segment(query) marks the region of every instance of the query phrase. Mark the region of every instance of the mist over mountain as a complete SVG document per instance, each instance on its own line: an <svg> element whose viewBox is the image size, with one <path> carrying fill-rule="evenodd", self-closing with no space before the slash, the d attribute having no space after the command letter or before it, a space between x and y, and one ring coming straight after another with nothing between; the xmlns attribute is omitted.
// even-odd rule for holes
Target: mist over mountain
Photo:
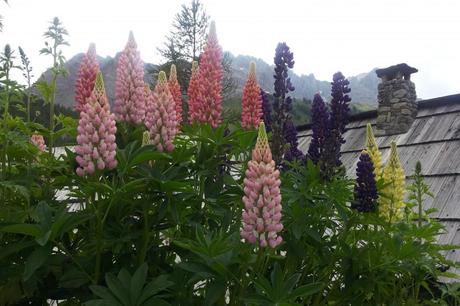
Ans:
<svg viewBox="0 0 460 306"><path fill-rule="evenodd" d="M252 61L256 62L257 70L257 77L260 85L266 92L273 92L273 70L274 66L260 59L251 56L241 55L236 56L230 55L232 62L232 69L233 77L236 83L235 98L240 98L248 73L249 63ZM366 104L371 107L376 106L377 88L379 82L374 69L369 72L354 76L347 76L350 82L352 103ZM65 67L68 72L68 76L58 78L56 96L56 103L73 109L75 92L75 85L81 60L84 54L80 53L67 60ZM328 101L330 96L330 81L317 80L313 74L303 75L298 75L291 72L291 80L295 88L292 96L299 99L311 100L315 93L320 92ZM97 57L101 71L103 75L107 93L110 103L113 103L115 99L115 93L116 71L119 53L114 57ZM153 78L158 69L157 65L147 63L144 65L145 75L145 81L153 86L154 81ZM41 76L48 80L51 78L51 72L48 70Z"/></svg>

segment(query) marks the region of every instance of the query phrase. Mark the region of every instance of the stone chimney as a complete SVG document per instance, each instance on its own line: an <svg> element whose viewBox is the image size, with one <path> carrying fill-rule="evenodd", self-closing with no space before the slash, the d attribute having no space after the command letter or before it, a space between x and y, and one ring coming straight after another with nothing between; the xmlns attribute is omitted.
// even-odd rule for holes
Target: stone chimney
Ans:
<svg viewBox="0 0 460 306"><path fill-rule="evenodd" d="M416 117L417 113L416 94L414 82L410 81L410 74L418 72L418 70L404 63L376 70L376 74L382 80L378 87L378 112L377 122L376 135L391 135L404 133L408 131Z"/></svg>

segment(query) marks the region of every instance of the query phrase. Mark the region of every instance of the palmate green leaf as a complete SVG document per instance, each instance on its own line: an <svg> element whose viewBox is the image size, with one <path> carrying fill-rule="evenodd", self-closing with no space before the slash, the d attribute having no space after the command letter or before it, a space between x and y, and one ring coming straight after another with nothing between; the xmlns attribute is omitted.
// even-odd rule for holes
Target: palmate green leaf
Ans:
<svg viewBox="0 0 460 306"><path fill-rule="evenodd" d="M59 280L59 286L63 288L79 288L84 285L89 283L91 281L90 280L87 275L81 271L77 270L74 266L68 271L67 271L63 274Z"/></svg>
<svg viewBox="0 0 460 306"><path fill-rule="evenodd" d="M219 281L215 281L213 282L207 286L206 293L205 302L204 300L204 305L209 305L209 306L213 305L221 298L225 296L226 287L224 283Z"/></svg>
<svg viewBox="0 0 460 306"><path fill-rule="evenodd" d="M48 83L44 79L40 79L40 80L36 82L36 86L38 90L42 96L45 102L46 103L50 101L53 93L54 93L55 89L53 85ZM42 51L46 51L45 52L47 51L43 49L39 52L42 53Z"/></svg>
<svg viewBox="0 0 460 306"><path fill-rule="evenodd" d="M291 276L287 278L284 282L282 290L282 292L288 293L292 291L294 287L295 287L301 276L301 274L300 273L296 273Z"/></svg>
<svg viewBox="0 0 460 306"><path fill-rule="evenodd" d="M173 285L174 283L170 281L168 281L168 276L166 275L161 275L157 277L154 280L147 284L143 290L142 289L142 294L138 300L138 304L136 305L144 305L145 301L147 301L160 292L165 290Z"/></svg>
<svg viewBox="0 0 460 306"><path fill-rule="evenodd" d="M165 153L157 152L155 146L151 145L146 145L141 148L132 155L134 155L131 160L128 161L128 167L132 168L133 167L145 162L149 161L158 160L172 160L171 156Z"/></svg>
<svg viewBox="0 0 460 306"><path fill-rule="evenodd" d="M148 180L145 178L139 178L141 179L136 179L129 182L125 184L120 188L115 191L115 196L119 195L124 196L134 193L140 192L145 189L146 184Z"/></svg>
<svg viewBox="0 0 460 306"><path fill-rule="evenodd" d="M248 305L252 306L252 305L256 306L265 305L269 306L274 305L271 301L263 296L257 295L258 294L253 294L243 298L243 301L245 301L245 304L243 305Z"/></svg>
<svg viewBox="0 0 460 306"><path fill-rule="evenodd" d="M54 239L61 236L66 233L72 230L78 226L85 223L89 220L95 217L94 215L85 211L81 211L69 212L66 211L57 216L55 222L51 226L51 230L52 234L51 238Z"/></svg>
<svg viewBox="0 0 460 306"><path fill-rule="evenodd" d="M99 286L91 286L90 288L94 294L101 298L100 300L92 300L84 305L98 305L97 303L104 305L139 306L154 305L152 303L156 302L160 305L170 305L161 299L162 295L156 295L174 284L166 279L169 278L165 275L160 275L149 283L145 284L147 279L148 267L146 263L143 263L136 271L132 277L126 269L121 269L117 277L112 274L106 274L105 280L106 280L107 287Z"/></svg>
<svg viewBox="0 0 460 306"><path fill-rule="evenodd" d="M281 269L278 263L275 263L274 269L270 275L271 283L271 288L268 292L268 294L274 301L278 301L282 295L283 294L284 280L284 274Z"/></svg>
<svg viewBox="0 0 460 306"><path fill-rule="evenodd" d="M52 230L48 230L40 236L35 239L36 242L41 246L45 246L48 242L52 232L50 231Z"/></svg>
<svg viewBox="0 0 460 306"><path fill-rule="evenodd" d="M297 288L290 294L288 296L289 299L295 299L299 297L306 297L314 294L320 291L324 286L324 284L320 282L316 282L318 283L313 283L301 286Z"/></svg>
<svg viewBox="0 0 460 306"><path fill-rule="evenodd" d="M88 306L93 305L105 305L110 306L108 305L119 306L125 306L119 302L111 293L106 287L95 285L91 286L90 287L91 291L97 296L103 299L97 300L89 301L83 304Z"/></svg>
<svg viewBox="0 0 460 306"><path fill-rule="evenodd" d="M171 304L162 299L155 297L153 297L151 298L142 304L142 306L170 306Z"/></svg>
<svg viewBox="0 0 460 306"><path fill-rule="evenodd" d="M147 278L148 267L146 263L143 263L136 271L132 277L129 285L130 287L131 302L135 305L139 305L138 300L140 300L140 296L146 280Z"/></svg>
<svg viewBox="0 0 460 306"><path fill-rule="evenodd" d="M28 189L24 186L13 183L15 182L9 181L0 181L0 191L1 193L1 189L5 189L15 193L24 199L24 200L29 201L30 199L30 193Z"/></svg>
<svg viewBox="0 0 460 306"><path fill-rule="evenodd" d="M36 238L42 236L43 234L39 226L35 224L15 224L6 226L0 228L0 232L10 233L21 234L34 237Z"/></svg>
<svg viewBox="0 0 460 306"><path fill-rule="evenodd" d="M27 259L25 263L25 267L23 277L24 281L26 281L33 275L36 270L43 266L50 254L50 250L49 247L43 246L42 246L31 253Z"/></svg>
<svg viewBox="0 0 460 306"><path fill-rule="evenodd" d="M35 241L30 240L28 241L17 242L11 245L6 246L2 246L0 250L0 260L2 260L7 257L15 254L27 248L31 247L35 245Z"/></svg>
<svg viewBox="0 0 460 306"><path fill-rule="evenodd" d="M129 288L125 287L118 278L111 274L106 274L105 280L107 285L110 290L111 294L112 294L120 301L122 305L126 305L126 306L130 305L130 297Z"/></svg>
<svg viewBox="0 0 460 306"><path fill-rule="evenodd" d="M178 264L178 268L191 272L204 278L214 277L215 275L214 271L205 265L200 263L192 262L182 262Z"/></svg>

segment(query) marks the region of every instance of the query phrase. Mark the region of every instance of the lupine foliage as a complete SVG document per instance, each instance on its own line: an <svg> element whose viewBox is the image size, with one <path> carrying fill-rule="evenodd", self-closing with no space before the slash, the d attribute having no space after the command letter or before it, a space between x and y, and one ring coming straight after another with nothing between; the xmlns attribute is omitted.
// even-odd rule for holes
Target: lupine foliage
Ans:
<svg viewBox="0 0 460 306"><path fill-rule="evenodd" d="M183 125L181 134L173 136L170 132L176 131L175 105L163 71L153 94L142 83L142 92L131 92L137 97L147 103L147 119L134 127L124 121L115 124L105 93L101 75L97 77L95 87L81 112L79 124L72 118L58 117L52 130L39 124L13 117L5 106L22 106L26 93L23 88L8 78L5 68L15 60L10 49L8 60L2 55L0 99L3 113L0 132L2 159L2 174L0 188L0 305L46 305L53 302L63 305L368 305L454 305L459 302L458 284L441 284L439 276L453 276L445 269L453 264L445 259L441 253L454 247L436 245L436 237L444 228L435 220L429 220L425 211L424 222L413 222L414 212L400 209L405 190L402 184L403 175L394 145L383 176L393 186L384 188L394 203L391 215L401 215L407 218L387 218L387 213L362 213L350 207L353 202L369 208L374 197L370 182L373 172L369 156L362 154L357 182L338 173L330 180L324 180L319 167L309 160L304 164L292 163L287 171L279 173L270 154L269 139L261 123L258 140L256 130L242 130L239 124L225 120L216 125L203 124ZM74 152L69 148L44 152L31 141L32 135L48 136L52 133L79 140ZM419 202L427 192L419 169L410 198ZM135 76L127 62L121 61L130 76ZM120 80L121 91L134 89ZM139 113L131 113L128 119L138 118ZM204 75L214 76L208 66ZM127 82L133 79L120 77Z"/></svg>

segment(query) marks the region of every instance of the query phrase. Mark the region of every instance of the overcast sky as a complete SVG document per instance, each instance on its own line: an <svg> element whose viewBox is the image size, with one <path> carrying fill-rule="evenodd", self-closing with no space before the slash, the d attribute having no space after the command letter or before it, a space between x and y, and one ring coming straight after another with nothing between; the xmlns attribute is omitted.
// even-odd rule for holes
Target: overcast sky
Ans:
<svg viewBox="0 0 460 306"><path fill-rule="evenodd" d="M216 21L218 38L224 50L237 54L251 55L272 63L276 44L284 40L294 53L295 63L294 71L299 74L313 74L320 80L330 80L333 73L339 70L349 76L403 62L420 69L413 77L419 98L427 98L460 93L460 0L434 0L377 0L296 0L202 0L209 15ZM5 30L0 35L0 46L9 42L14 49L21 45L29 56L38 76L50 63L50 59L39 55L38 51L43 45L42 35L53 16L58 16L68 30L70 46L63 49L67 59L77 53L86 51L90 42L95 42L100 56L113 56L124 47L128 37L129 29L133 31L144 61L157 63L161 60L156 50L164 41L165 35L169 32L174 16L186 0L124 0L9 0L9 6L0 1L0 13L4 18Z"/></svg>

